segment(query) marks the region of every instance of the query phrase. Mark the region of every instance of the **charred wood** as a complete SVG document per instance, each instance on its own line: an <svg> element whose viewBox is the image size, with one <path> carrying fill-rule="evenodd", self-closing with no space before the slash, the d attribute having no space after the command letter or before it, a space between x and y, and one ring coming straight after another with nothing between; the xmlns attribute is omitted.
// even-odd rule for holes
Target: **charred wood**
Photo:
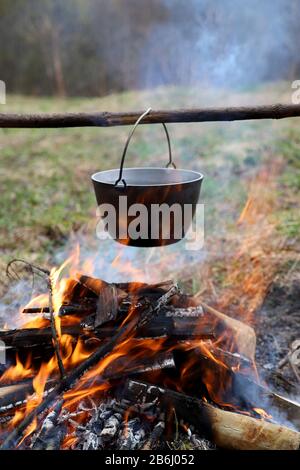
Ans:
<svg viewBox="0 0 300 470"><path fill-rule="evenodd" d="M14 384L8 385L4 385L0 387L0 413L6 412L16 407L21 406L27 402L30 397L35 394L31 378L27 380L18 382ZM57 381L56 379L49 379L45 386L45 395L52 388L56 385Z"/></svg>
<svg viewBox="0 0 300 470"><path fill-rule="evenodd" d="M99 326L106 322L115 320L118 312L119 302L118 295L118 291L116 287L112 284L113 285L108 285L103 288L99 296L97 305L95 323L95 327Z"/></svg>
<svg viewBox="0 0 300 470"><path fill-rule="evenodd" d="M139 359L131 360L130 357L120 358L116 360L109 366L105 370L102 376L102 380L113 380L121 378L124 378L124 376L140 374L157 371L165 369L175 369L175 363L174 358L172 353L168 352L157 353L153 358L145 359L144 357Z"/></svg>
<svg viewBox="0 0 300 470"><path fill-rule="evenodd" d="M167 311L167 315L160 307L153 319L146 325L142 325L137 329L136 336L140 338L166 336L180 340L197 338L208 339L214 339L222 330L222 324L213 326L210 315L193 316L191 315L183 315L182 311L178 317L175 310L174 316L172 311ZM44 328L27 328L16 330L0 331L0 338L7 347L15 350L19 350L23 348L28 348L32 349L36 346L51 345L51 330L48 326ZM114 325L110 326L104 325L87 331L80 325L61 326L61 334L67 334L76 338L81 337L82 339L95 336L94 337L100 339L106 339L112 337L119 327ZM151 312L152 305L148 308ZM140 315L137 311L136 316Z"/></svg>

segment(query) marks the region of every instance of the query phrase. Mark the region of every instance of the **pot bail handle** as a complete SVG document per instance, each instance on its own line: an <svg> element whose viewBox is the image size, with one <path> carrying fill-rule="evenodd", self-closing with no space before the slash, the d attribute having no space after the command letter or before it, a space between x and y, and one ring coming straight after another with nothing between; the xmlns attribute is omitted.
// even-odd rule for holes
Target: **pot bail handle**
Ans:
<svg viewBox="0 0 300 470"><path fill-rule="evenodd" d="M133 135L136 128L145 116L150 113L151 109L152 108L149 108L139 117L131 130L126 142L125 145L122 156L121 161L118 179L116 180L115 185L116 187L120 182L121 181L122 182L124 187L126 188L126 182L122 177L123 173L123 169L125 161L126 153L131 139ZM172 158L172 154L170 138L167 128L164 122L162 124L164 128L167 140L168 145L169 159L168 163L166 164L166 168L170 167L171 165L176 170L176 166Z"/></svg>

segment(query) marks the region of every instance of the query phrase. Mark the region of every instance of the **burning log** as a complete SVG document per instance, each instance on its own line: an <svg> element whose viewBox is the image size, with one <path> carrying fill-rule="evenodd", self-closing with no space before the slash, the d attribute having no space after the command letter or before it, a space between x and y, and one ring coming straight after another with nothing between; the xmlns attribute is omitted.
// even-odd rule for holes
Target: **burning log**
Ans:
<svg viewBox="0 0 300 470"><path fill-rule="evenodd" d="M167 315L162 311L155 316L147 325L142 325L137 329L136 338L153 338L165 336L179 340L190 339L213 339L217 337L219 332L217 328L218 325L211 326L210 315L195 316L185 315L181 312L179 317L176 312L167 310ZM8 348L19 351L27 348L31 350L38 346L51 346L52 333L49 327L43 328L27 328L16 330L0 331L0 339ZM84 326L76 325L61 326L61 333L69 335L74 337L74 339L79 337L83 339L94 337L100 339L105 339L110 338L115 334L116 326L100 326L86 331ZM223 326L219 325L221 330Z"/></svg>
<svg viewBox="0 0 300 470"><path fill-rule="evenodd" d="M32 378L27 380L18 382L14 384L6 385L0 387L0 412L2 413L10 410L23 404L27 402L29 397L35 393L32 382ZM49 379L45 386L45 394L52 388L56 385L57 381L53 379Z"/></svg>
<svg viewBox="0 0 300 470"><path fill-rule="evenodd" d="M118 312L119 303L118 302L118 293L117 288L113 285L109 285L104 287L100 295L98 300L96 314L95 323L95 327L99 326L109 321L115 320Z"/></svg>
<svg viewBox="0 0 300 470"><path fill-rule="evenodd" d="M135 402L137 400L145 402L157 400L163 408L172 405L175 409L177 414L184 419L192 424L210 440L214 442L218 447L231 449L250 450L294 450L299 449L300 443L300 433L286 427L271 423L261 419L257 419L238 413L225 411L200 400L171 390L148 384L131 380L125 385L125 396Z"/></svg>
<svg viewBox="0 0 300 470"><path fill-rule="evenodd" d="M0 389L0 412L6 411L15 406L22 405L27 395L31 395L34 392L31 379L28 381L24 381L18 384L3 386Z"/></svg>
<svg viewBox="0 0 300 470"><path fill-rule="evenodd" d="M110 284L100 279L79 275L68 298L64 299L63 303L59 311L59 316L76 315L83 317L91 314L95 314L95 320L94 325L98 326L107 321L114 320L121 304L125 299L125 304L130 305L136 300L148 298L156 300L162 295L174 284L171 280L155 284L136 283L138 282L126 283ZM50 312L49 307L30 307L23 309L22 313L27 314L43 314L47 319Z"/></svg>
<svg viewBox="0 0 300 470"><path fill-rule="evenodd" d="M151 372L153 372L165 369L175 369L175 364L173 354L168 352L163 352L158 354L154 358L146 359L137 359L132 361L127 357L118 359L112 363L112 365L106 368L103 374L102 378L105 380L114 380L119 378L123 378L124 376L141 374Z"/></svg>
<svg viewBox="0 0 300 470"><path fill-rule="evenodd" d="M143 338L167 337L169 339L181 340L192 339L213 339L217 337L216 329L209 325L204 325L200 327L201 324L198 318L182 317L183 318L170 317L165 317L161 315L157 317L145 327L141 327L137 332L137 336Z"/></svg>
<svg viewBox="0 0 300 470"><path fill-rule="evenodd" d="M81 317L84 317L95 312L97 305L95 299L84 299L80 304L72 303L64 304L60 307L58 315L62 317L69 315L77 315ZM48 319L50 311L49 312L49 307L30 307L22 309L22 314L35 314L35 315L39 314L43 315L43 317Z"/></svg>
<svg viewBox="0 0 300 470"><path fill-rule="evenodd" d="M154 294L157 296L160 296L168 291L175 283L171 280L163 281L158 283L150 284L138 282L112 283L108 283L101 279L79 274L78 274L76 278L79 283L94 294L98 298L101 294L105 288L110 286L116 289L121 298L124 297L124 293L127 294L131 294L136 296L150 296Z"/></svg>
<svg viewBox="0 0 300 470"><path fill-rule="evenodd" d="M25 308L22 310L22 314L38 314L49 313L49 307L28 307L30 308Z"/></svg>
<svg viewBox="0 0 300 470"><path fill-rule="evenodd" d="M97 383L108 381L115 381L129 376L133 376L169 369L175 369L175 363L173 355L171 352L162 352L157 354L152 358L148 358L142 360L136 359L132 360L126 357L125 359L122 357L116 360L109 366L105 370ZM35 392L33 387L32 378L31 379L0 387L0 413L6 412L14 408L26 403ZM58 382L57 378L48 379L45 386L45 394L56 386Z"/></svg>

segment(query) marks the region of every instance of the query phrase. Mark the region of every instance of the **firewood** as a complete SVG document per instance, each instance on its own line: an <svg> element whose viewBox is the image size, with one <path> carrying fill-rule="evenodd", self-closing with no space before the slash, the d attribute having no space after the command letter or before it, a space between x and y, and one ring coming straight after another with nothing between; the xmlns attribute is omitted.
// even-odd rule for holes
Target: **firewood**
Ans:
<svg viewBox="0 0 300 470"><path fill-rule="evenodd" d="M9 410L22 405L27 402L30 397L34 394L34 390L31 378L8 385L4 385L0 387L0 413L3 413ZM45 393L50 390L56 385L57 381L56 379L48 379L45 386Z"/></svg>
<svg viewBox="0 0 300 470"><path fill-rule="evenodd" d="M24 348L32 348L36 346L47 345L52 342L51 341L52 336L50 326L45 328L28 328L4 331L0 331L0 339L6 345L4 346L18 350ZM76 325L72 326L67 326L63 327L63 334L69 334L76 337L80 334L80 327Z"/></svg>
<svg viewBox="0 0 300 470"><path fill-rule="evenodd" d="M113 285L108 285L104 287L99 295L96 312L95 327L99 326L106 322L115 320L118 312L118 293L117 288Z"/></svg>
<svg viewBox="0 0 300 470"><path fill-rule="evenodd" d="M108 283L103 280L84 275L83 275L79 273L76 276L76 280L78 281L80 285L85 287L87 289L95 295L93 296L99 297L100 294L103 288L109 285Z"/></svg>
<svg viewBox="0 0 300 470"><path fill-rule="evenodd" d="M112 351L116 344L132 334L137 329L138 325L145 325L157 312L161 307L168 303L175 291L172 286L169 291L157 301L154 306L151 305L138 315L134 315L126 324L119 328L113 337L107 343L103 344L90 356L83 362L62 378L55 388L46 396L38 406L36 406L10 434L5 440L0 449L7 449L14 448L22 437L24 432L27 428L38 415L51 406L53 402L63 393L68 390L90 369L102 360L106 355Z"/></svg>
<svg viewBox="0 0 300 470"><path fill-rule="evenodd" d="M199 339L214 339L217 335L214 329L209 325L203 325L200 329L198 319L190 318L189 317L177 318L159 316L149 323L146 327L142 327L138 329L137 336L143 338L152 338L164 336L170 340L172 339L176 340Z"/></svg>
<svg viewBox="0 0 300 470"><path fill-rule="evenodd" d="M254 329L238 320L232 318L205 304L201 299L197 297L193 297L194 305L201 305L205 311L209 313L218 319L223 321L225 325L227 325L233 333L234 337L234 341L239 353L245 356L251 360L254 360L255 356L256 346L256 335Z"/></svg>
<svg viewBox="0 0 300 470"><path fill-rule="evenodd" d="M130 356L126 356L115 360L111 365L106 368L101 378L105 380L112 380L120 378L124 378L125 376L134 375L157 371L165 369L175 369L175 363L173 355L171 352L162 352L157 354L153 358L149 358L137 359L131 360Z"/></svg>
<svg viewBox="0 0 300 470"><path fill-rule="evenodd" d="M241 414L234 412L224 411L198 399L174 391L149 384L131 380L127 382L124 391L126 398L131 398L134 402L138 400L146 402L157 399L161 406L164 407L171 404L175 409L178 416L192 424L210 440L212 440L218 447L230 449L251 450L294 450L299 449L300 443L300 433L289 428L268 422L262 419L257 419Z"/></svg>
<svg viewBox="0 0 300 470"><path fill-rule="evenodd" d="M96 299L86 299L86 301L79 304L72 303L68 304L64 304L60 307L58 315L62 317L70 315L74 315L80 317L85 317L88 315L95 313L96 309Z"/></svg>
<svg viewBox="0 0 300 470"><path fill-rule="evenodd" d="M144 295L146 292L146 294L156 289L161 289L166 292L173 284L174 286L174 281L170 280L165 280L167 281L164 281L152 284L138 282L134 282L116 283L115 284L118 288L125 291L129 293L134 293L138 292L140 295Z"/></svg>
<svg viewBox="0 0 300 470"><path fill-rule="evenodd" d="M167 369L175 369L175 363L173 353L169 352L159 352L154 357L139 359L132 359L129 357L122 357L114 361L111 365L106 368L97 383L108 381L114 381L129 377ZM34 395L34 390L32 382L33 376L31 378L11 384L0 386L0 413L2 413L26 403L31 396ZM45 392L57 385L58 378L49 378L46 383L45 388Z"/></svg>
<svg viewBox="0 0 300 470"><path fill-rule="evenodd" d="M49 307L45 306L47 307L31 307L25 308L22 310L22 314L38 314L49 313Z"/></svg>
<svg viewBox="0 0 300 470"><path fill-rule="evenodd" d="M59 310L59 316L76 315L82 317L92 314L100 313L100 311L106 311L106 308L103 308L102 303L105 300L101 298L106 290L113 292L114 290L116 293L116 284L111 284L106 286L102 290L102 295L99 295L99 301L96 296L90 298L88 297L82 298L79 303L71 302L67 303L63 303ZM116 306L119 306L126 299L126 304L131 305L132 301L144 296L154 298L160 297L165 291L160 288L155 287L155 291L151 287L151 292L148 288L140 291L139 294L127 294L125 291L117 292L118 296L114 296L115 302L117 299L118 303L114 308L115 313ZM46 319L49 313L49 306L43 307L30 307L22 309L22 314L43 314ZM177 314L174 308L174 315L190 316L197 316L197 309L189 308L191 309L177 309ZM98 326L98 322L96 322L96 326ZM114 318L108 318L109 320ZM143 285L143 287L148 285Z"/></svg>
<svg viewBox="0 0 300 470"><path fill-rule="evenodd" d="M32 384L32 380L27 380L21 382L17 384L8 385L0 387L0 411L2 412L14 407L14 406L21 405L26 398L27 395L31 395L34 392Z"/></svg>
<svg viewBox="0 0 300 470"><path fill-rule="evenodd" d="M173 316L168 309L166 315L163 310L146 325L139 327L137 331L137 337L152 337L167 336L179 339L200 338L213 338L217 337L217 332L213 327L209 325L210 315L206 316L204 313L202 317L196 316L185 315L177 316L176 311ZM29 328L0 331L0 339L7 347L15 350L19 350L23 348L28 348L32 349L36 346L49 345L51 342L51 331L48 326L43 328ZM76 325L69 325L60 327L62 334L67 334L76 338L92 337L93 336L99 339L106 339L111 337L115 332L117 326L109 326L103 325L87 332L78 324ZM199 327L201 319L203 320L203 326ZM137 311L136 316L140 315Z"/></svg>
<svg viewBox="0 0 300 470"><path fill-rule="evenodd" d="M84 317L92 313L95 313L97 307L97 303L96 299L91 299L83 299L80 304L72 303L64 304L60 307L58 315L61 317L69 315L77 315L81 317ZM49 318L49 307L31 307L22 309L22 314L42 314L45 318Z"/></svg>

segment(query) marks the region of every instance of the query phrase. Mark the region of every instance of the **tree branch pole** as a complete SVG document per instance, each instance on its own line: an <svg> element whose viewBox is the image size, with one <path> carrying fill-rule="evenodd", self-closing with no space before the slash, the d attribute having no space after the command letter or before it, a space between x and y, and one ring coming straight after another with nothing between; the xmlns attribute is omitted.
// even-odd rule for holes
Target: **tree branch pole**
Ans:
<svg viewBox="0 0 300 470"><path fill-rule="evenodd" d="M300 105L280 104L272 104L274 105L213 108L197 108L173 110L152 110L143 120L140 124L173 123L201 122L246 120L259 119L279 119L295 117L300 117ZM10 114L0 113L0 127L5 128L52 128L75 127L106 127L128 125L133 125L143 112L138 112L111 113L109 112L87 113L34 114Z"/></svg>

